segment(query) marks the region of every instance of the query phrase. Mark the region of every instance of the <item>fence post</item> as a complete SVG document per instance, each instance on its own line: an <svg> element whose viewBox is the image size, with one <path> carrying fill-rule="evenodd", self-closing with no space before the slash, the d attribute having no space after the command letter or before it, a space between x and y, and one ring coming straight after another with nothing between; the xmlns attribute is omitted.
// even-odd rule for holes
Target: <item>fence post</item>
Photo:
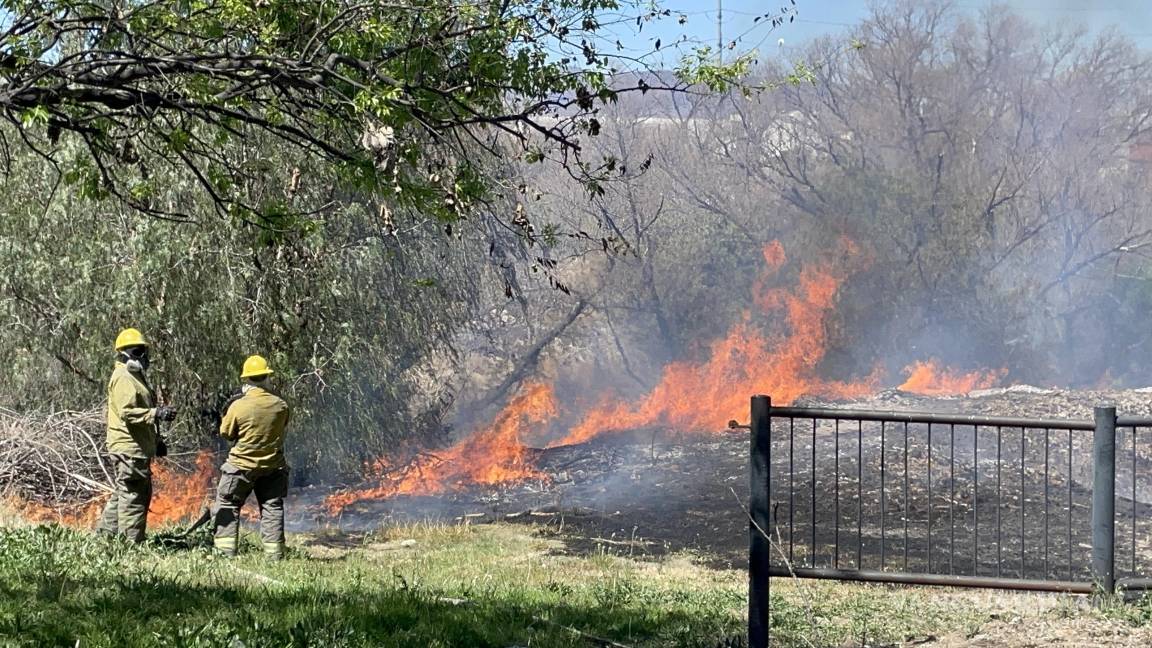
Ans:
<svg viewBox="0 0 1152 648"><path fill-rule="evenodd" d="M1095 428L1093 438L1093 488L1091 518L1092 534L1092 577L1101 593L1110 594L1115 591L1115 496L1116 408L1112 406L1097 406L1094 411Z"/></svg>
<svg viewBox="0 0 1152 648"><path fill-rule="evenodd" d="M766 648L770 641L769 612L769 586L770 542L768 535L770 528L770 465L771 401L769 396L756 395L751 398L750 438L749 569L748 629L749 648Z"/></svg>

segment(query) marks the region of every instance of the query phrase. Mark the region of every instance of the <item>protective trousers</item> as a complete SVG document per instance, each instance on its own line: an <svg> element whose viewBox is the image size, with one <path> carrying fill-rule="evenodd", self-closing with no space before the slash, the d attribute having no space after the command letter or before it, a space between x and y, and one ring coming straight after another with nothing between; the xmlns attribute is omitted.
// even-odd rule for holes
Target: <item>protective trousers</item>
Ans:
<svg viewBox="0 0 1152 648"><path fill-rule="evenodd" d="M237 551L240 521L240 511L249 494L254 492L260 511L261 534L265 556L276 560L282 557L285 544L284 521L284 502L288 489L288 468L244 471L225 461L222 466L215 504L215 532L214 545L219 552L234 556Z"/></svg>
<svg viewBox="0 0 1152 648"><path fill-rule="evenodd" d="M150 469L150 459L117 454L111 454L115 490L110 497L105 507L97 531L112 535L121 534L131 542L140 543L145 539L146 526L148 509L152 495L152 479Z"/></svg>

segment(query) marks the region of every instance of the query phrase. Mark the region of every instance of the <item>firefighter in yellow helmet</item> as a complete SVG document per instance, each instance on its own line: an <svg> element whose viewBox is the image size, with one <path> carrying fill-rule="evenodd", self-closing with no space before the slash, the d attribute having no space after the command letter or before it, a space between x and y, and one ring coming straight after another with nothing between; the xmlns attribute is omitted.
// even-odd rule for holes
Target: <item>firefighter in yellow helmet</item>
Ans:
<svg viewBox="0 0 1152 648"><path fill-rule="evenodd" d="M243 396L230 405L223 417L219 432L221 437L234 443L222 468L215 503L215 547L221 554L236 555L239 531L239 513L249 494L254 493L260 510L261 534L265 555L271 559L281 559L284 549L284 499L287 495L289 470L283 451L285 430L290 418L290 410L286 402L270 391L269 378L273 373L264 357L252 355L244 363L241 375Z"/></svg>
<svg viewBox="0 0 1152 648"><path fill-rule="evenodd" d="M146 376L150 358L148 344L140 332L132 327L120 332L115 341L116 363L107 388L108 397L106 439L107 450L111 458L114 482L114 490L103 512L97 531L111 535L119 534L136 543L144 541L148 508L152 494L152 487L150 466L152 458L166 454L166 448L156 426L158 421L172 421L177 415L172 407L156 406L156 400Z"/></svg>

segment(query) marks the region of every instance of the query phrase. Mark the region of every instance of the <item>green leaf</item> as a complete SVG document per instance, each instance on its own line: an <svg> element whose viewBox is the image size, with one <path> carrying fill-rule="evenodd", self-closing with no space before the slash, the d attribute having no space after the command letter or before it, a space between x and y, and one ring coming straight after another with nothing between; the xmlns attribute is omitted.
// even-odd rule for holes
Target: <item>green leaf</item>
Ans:
<svg viewBox="0 0 1152 648"><path fill-rule="evenodd" d="M21 114L20 118L22 127L26 129L31 129L38 126L46 126L50 116L49 112L46 107L41 105L36 107L24 110Z"/></svg>

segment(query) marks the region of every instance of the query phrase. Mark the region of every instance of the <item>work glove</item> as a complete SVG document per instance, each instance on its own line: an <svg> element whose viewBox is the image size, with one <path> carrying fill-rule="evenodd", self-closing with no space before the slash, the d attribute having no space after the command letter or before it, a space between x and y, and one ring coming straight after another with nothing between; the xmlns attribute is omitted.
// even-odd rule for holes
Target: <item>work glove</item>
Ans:
<svg viewBox="0 0 1152 648"><path fill-rule="evenodd" d="M168 448L165 439L162 437L158 437L157 442L155 456L158 457L166 457L168 454Z"/></svg>
<svg viewBox="0 0 1152 648"><path fill-rule="evenodd" d="M156 408L155 416L157 420L165 422L175 420L177 413L176 409L168 406L163 406Z"/></svg>

